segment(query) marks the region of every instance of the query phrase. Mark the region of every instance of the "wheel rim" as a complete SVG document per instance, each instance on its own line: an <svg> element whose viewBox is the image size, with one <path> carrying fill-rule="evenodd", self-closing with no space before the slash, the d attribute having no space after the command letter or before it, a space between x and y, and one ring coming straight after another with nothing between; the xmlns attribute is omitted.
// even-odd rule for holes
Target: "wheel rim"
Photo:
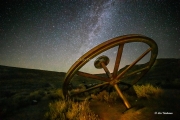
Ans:
<svg viewBox="0 0 180 120"><path fill-rule="evenodd" d="M69 93L68 92L68 86L73 76L76 74L84 76L88 76L88 74L87 73L80 72L79 69L83 67L87 62L101 53L114 47L119 46L114 68L113 73L111 77L114 81L110 83L110 79L99 78L97 77L98 80L106 81L101 85L105 85L109 84L114 85L120 82L119 78L127 77L129 76L123 76L127 71L145 56L150 52L151 52L150 60L149 61L146 66L146 67L139 71L136 71L132 74L136 74L138 72L142 72L138 79L134 81L135 82L131 84L135 84L139 79L143 77L145 73L149 70L155 61L157 56L158 50L157 44L156 44L154 40L145 36L141 35L132 34L132 35L119 36L119 37L114 38L102 43L90 50L78 59L71 67L68 71L65 77L63 85L63 92L64 96L69 97L70 97ZM123 50L124 44L128 43L132 43L130 42L141 42L147 44L149 47L142 55L131 64L125 70L119 74L117 73L118 71L119 66ZM90 75L92 79L92 75L89 74ZM99 87L98 85L97 88ZM96 77L94 78L96 79ZM92 89L94 89L93 87Z"/></svg>

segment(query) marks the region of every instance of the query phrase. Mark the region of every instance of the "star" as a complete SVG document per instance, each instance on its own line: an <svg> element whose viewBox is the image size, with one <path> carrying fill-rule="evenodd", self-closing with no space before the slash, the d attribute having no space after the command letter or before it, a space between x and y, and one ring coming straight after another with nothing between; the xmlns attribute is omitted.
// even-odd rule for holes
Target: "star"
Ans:
<svg viewBox="0 0 180 120"><path fill-rule="evenodd" d="M2 2L0 17L0 57L1 55L0 64L2 65L26 68L40 69L63 72L67 72L72 65L84 54L99 44L115 37L130 34L141 34L151 38L157 43L159 49L158 58L180 58L180 44L180 35L179 37L180 29L180 16L179 1L142 1L138 0L134 1L100 0L86 1L61 1L56 0L52 1L30 1L26 2L20 1L6 1ZM143 44L127 43L124 47L122 57L121 67L131 63L135 58L145 50L147 46ZM108 66L111 70L114 65L113 60L117 53L117 49L112 48L112 49L97 56L97 57L104 54L112 59ZM94 69L93 63L95 58L89 62L83 70L94 73L98 71Z"/></svg>

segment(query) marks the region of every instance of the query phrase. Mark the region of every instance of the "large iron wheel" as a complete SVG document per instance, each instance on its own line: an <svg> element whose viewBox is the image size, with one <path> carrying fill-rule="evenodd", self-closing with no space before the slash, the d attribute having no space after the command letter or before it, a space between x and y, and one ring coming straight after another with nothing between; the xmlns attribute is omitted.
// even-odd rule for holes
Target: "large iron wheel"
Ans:
<svg viewBox="0 0 180 120"><path fill-rule="evenodd" d="M158 49L157 45L154 40L142 35L133 34L129 35L126 35L117 37L109 40L100 44L92 49L86 53L75 62L71 67L67 73L64 80L63 87L63 94L66 98L68 97L72 97L82 93L88 92L93 89L108 85L112 85L118 93L121 98L125 104L126 108L130 108L131 106L128 101L124 96L121 91L118 85L119 84L130 86L134 85L138 80L144 76L152 66L154 63L156 59L158 51ZM106 73L108 77L103 77L92 74L79 71L79 69L83 67L88 61L105 51L116 46L119 46L117 54L113 72L111 74L110 72L106 66L109 62L109 58L106 56L102 56L98 57L94 63L94 66L99 69L99 68L103 68ZM146 44L150 47L133 62L125 69L119 73L118 72L121 58L123 50L124 45L127 43L131 43L132 42L141 42ZM71 94L69 87L71 80L75 74L86 77L95 79L99 80L104 82L103 83L95 85L91 87L81 91L79 91L73 94ZM132 67L144 57L148 54L149 53L151 53L149 62L146 63L144 67L130 73L126 74ZM130 83L132 84L122 82L121 79L131 76L137 74L139 74L137 78Z"/></svg>

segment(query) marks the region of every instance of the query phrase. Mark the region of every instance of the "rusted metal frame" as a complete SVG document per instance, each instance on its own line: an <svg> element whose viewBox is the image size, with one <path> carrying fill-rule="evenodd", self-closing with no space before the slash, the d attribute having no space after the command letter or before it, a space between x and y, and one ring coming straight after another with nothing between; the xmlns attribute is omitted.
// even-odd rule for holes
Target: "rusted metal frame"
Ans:
<svg viewBox="0 0 180 120"><path fill-rule="evenodd" d="M75 96L73 95L78 95L78 94L92 90L102 86L107 85L110 83L108 82L104 82L104 83L96 85L85 90L81 91L80 91L76 93L71 94L70 97Z"/></svg>
<svg viewBox="0 0 180 120"><path fill-rule="evenodd" d="M117 37L103 43L102 43L89 51L77 60L71 67L68 71L65 77L64 83L63 85L63 89L66 89L66 87L72 78L76 71L77 71L86 63L92 58L96 56L102 52L108 49L109 48L111 48L118 45L119 44L125 43L128 42L128 39L132 39L143 38L145 37L146 38L145 36L135 35L137 34L130 34L132 35L128 35ZM65 94L65 92L62 93ZM122 43L120 42L123 41Z"/></svg>
<svg viewBox="0 0 180 120"><path fill-rule="evenodd" d="M65 95L69 94L67 92L67 86L70 81L75 73L86 63L89 61L86 59L90 59L96 56L106 50L118 45L131 42L143 42L147 44L152 48L153 48L153 51L151 51L152 53L149 65L151 66L154 63L155 59L153 58L156 58L158 49L157 48L157 44L151 39L145 36L133 34L129 35L127 35L114 38L99 45L92 49L77 60L71 67L68 71L65 77L63 87L63 94Z"/></svg>
<svg viewBox="0 0 180 120"><path fill-rule="evenodd" d="M107 82L109 81L109 78L102 77L92 74L79 71L77 71L76 74L84 77L95 79Z"/></svg>
<svg viewBox="0 0 180 120"><path fill-rule="evenodd" d="M140 56L130 65L122 72L114 79L118 80L131 68L139 61L146 55L150 52L152 48L147 49L141 56Z"/></svg>
<svg viewBox="0 0 180 120"><path fill-rule="evenodd" d="M113 77L116 77L117 75L118 70L120 63L121 58L124 45L125 44L120 44L118 48L118 50L115 63L113 73Z"/></svg>

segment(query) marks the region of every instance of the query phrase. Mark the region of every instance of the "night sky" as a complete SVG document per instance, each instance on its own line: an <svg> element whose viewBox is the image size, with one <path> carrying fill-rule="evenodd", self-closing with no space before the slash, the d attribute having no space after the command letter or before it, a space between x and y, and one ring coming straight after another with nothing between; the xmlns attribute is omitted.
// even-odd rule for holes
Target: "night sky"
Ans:
<svg viewBox="0 0 180 120"><path fill-rule="evenodd" d="M4 2L1 1L0 5L0 65L47 70L52 71L67 72L68 70L75 61L85 53L97 45L112 38L128 34L141 34L151 38L156 41L159 49L158 58L180 58L180 1L176 0L157 0L154 2L150 0L4 0ZM121 64L122 67L130 63L146 50L146 45L139 43L132 43L125 46L122 58L123 62ZM112 70L117 50L117 47L116 47L102 54L109 57L111 62L108 66L110 70ZM94 59L84 66L83 71L94 73L97 72L93 65Z"/></svg>

